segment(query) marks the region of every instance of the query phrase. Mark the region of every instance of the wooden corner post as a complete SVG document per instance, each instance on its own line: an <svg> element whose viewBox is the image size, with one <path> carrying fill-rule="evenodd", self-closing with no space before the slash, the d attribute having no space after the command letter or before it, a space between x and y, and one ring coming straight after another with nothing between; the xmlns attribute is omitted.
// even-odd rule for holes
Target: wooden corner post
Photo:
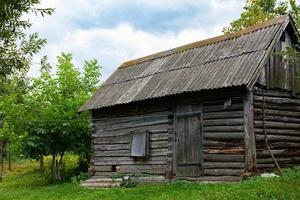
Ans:
<svg viewBox="0 0 300 200"><path fill-rule="evenodd" d="M247 89L244 94L243 97L243 101L244 121L244 135L245 155L245 172L252 172L256 171L256 148L255 141L254 122L254 118L253 97L253 91Z"/></svg>

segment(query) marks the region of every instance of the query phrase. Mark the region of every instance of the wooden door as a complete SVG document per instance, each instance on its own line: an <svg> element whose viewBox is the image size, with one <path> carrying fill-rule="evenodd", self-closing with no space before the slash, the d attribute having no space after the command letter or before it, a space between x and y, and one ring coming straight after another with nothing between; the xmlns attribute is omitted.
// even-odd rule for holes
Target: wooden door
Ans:
<svg viewBox="0 0 300 200"><path fill-rule="evenodd" d="M198 177L202 175L203 169L202 164L203 166L203 156L202 133L202 114L201 110L202 110L200 106L186 105L178 106L175 117L176 145L176 176L183 177Z"/></svg>

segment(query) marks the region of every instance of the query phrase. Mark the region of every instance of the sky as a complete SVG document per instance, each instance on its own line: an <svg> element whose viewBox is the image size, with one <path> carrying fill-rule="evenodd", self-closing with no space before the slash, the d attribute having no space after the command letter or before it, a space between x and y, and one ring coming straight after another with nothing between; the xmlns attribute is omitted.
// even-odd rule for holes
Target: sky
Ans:
<svg viewBox="0 0 300 200"><path fill-rule="evenodd" d="M34 63L29 72L29 76L38 76L40 66L37 64L42 56L47 55L51 64L56 66L56 57L62 52L68 52L73 54L74 63L77 68L82 69L84 60L97 59L102 67L102 81L108 78L111 73L122 63L129 60L182 45L222 34L222 29L239 16L244 6L245 0L125 0L42 0L41 7L48 7L55 8L55 13L51 16L42 17L28 16L33 24L31 31L39 33L40 37L48 40L47 44L38 55L35 56Z"/></svg>

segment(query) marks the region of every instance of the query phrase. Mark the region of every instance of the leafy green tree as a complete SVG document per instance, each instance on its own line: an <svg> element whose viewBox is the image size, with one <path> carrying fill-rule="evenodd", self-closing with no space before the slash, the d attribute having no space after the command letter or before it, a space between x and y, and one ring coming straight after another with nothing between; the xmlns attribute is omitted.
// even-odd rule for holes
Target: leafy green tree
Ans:
<svg viewBox="0 0 300 200"><path fill-rule="evenodd" d="M29 20L25 20L23 16L33 14L44 16L52 14L54 10L50 8L39 8L38 6L41 0L1 0L0 3L0 119L5 125L5 129L0 127L0 132L6 132L10 130L9 138L12 142L14 150L15 152L18 146L17 142L19 137L23 136L20 134L18 135L14 133L20 133L24 130L16 130L21 121L17 121L15 116L21 119L23 114L21 105L23 102L22 96L28 91L27 85L29 81L26 75L33 58L34 54L38 53L42 47L46 43L46 39L40 39L37 33L30 33L31 24Z"/></svg>
<svg viewBox="0 0 300 200"><path fill-rule="evenodd" d="M31 26L30 20L24 20L24 15L33 13L37 15L39 14L43 16L46 15L50 15L53 13L53 9L49 8L40 8L36 7L40 4L40 0L1 0L0 3L0 81L3 83L8 76L15 73L20 72L24 72L28 70L32 60L32 56L37 53L46 42L44 39L40 39L37 33L27 34L28 30Z"/></svg>
<svg viewBox="0 0 300 200"><path fill-rule="evenodd" d="M78 115L77 111L90 96L94 93L99 82L100 75L100 67L96 60L88 61L84 63L83 71L81 73L72 63L72 55L63 53L58 57L57 72L54 74L51 73L52 66L44 64L42 68L40 77L33 80L31 90L26 95L23 107L26 114L24 122L22 126L26 131L22 144L22 150L23 154L30 158L39 159L43 156L48 155L52 155L52 175L54 180L63 180L64 163L63 158L66 152L72 152L78 155L83 159L88 160L91 139L90 120L90 113L83 113Z"/></svg>
<svg viewBox="0 0 300 200"><path fill-rule="evenodd" d="M274 18L274 17L290 13L293 17L295 20L297 28L298 27L300 27L300 8L297 4L295 0L247 0L245 7L244 5L244 10L240 16L240 18L231 22L229 27L225 27L223 30L224 33L228 33L237 31L252 25Z"/></svg>

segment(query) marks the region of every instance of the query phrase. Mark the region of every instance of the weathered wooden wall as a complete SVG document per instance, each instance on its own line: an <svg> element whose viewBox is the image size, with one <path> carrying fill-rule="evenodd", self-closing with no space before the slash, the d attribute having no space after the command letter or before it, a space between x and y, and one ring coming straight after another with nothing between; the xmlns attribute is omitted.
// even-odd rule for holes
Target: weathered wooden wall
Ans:
<svg viewBox="0 0 300 200"><path fill-rule="evenodd" d="M213 179L217 176L224 176L223 179L230 179L234 176L238 176L242 174L244 170L244 133L243 110L243 98L241 94L236 94L222 97L222 95L217 99L209 101L203 102L203 116L204 160L204 176L207 176L207 180ZM225 101L231 101L231 105L224 105Z"/></svg>
<svg viewBox="0 0 300 200"><path fill-rule="evenodd" d="M202 115L203 147L203 176L199 178L187 178L193 180L202 180L209 181L222 180L229 181L238 180L245 170L244 132L244 128L243 95L243 91L233 89L231 90L219 90L216 92L206 92L205 95L199 95L198 97L182 98L177 100L175 104L186 104L201 105L202 109Z"/></svg>
<svg viewBox="0 0 300 200"><path fill-rule="evenodd" d="M264 140L263 121L263 91L265 98L265 126L270 147L273 154L281 167L290 167L300 164L300 96L293 96L291 91L275 89L263 89L260 87L255 87L254 92L255 123L257 158L258 170L265 170L274 169L275 167L274 163L268 151Z"/></svg>
<svg viewBox="0 0 300 200"><path fill-rule="evenodd" d="M97 112L93 113L95 132L93 135L91 161L91 165L94 171L94 175L112 175L112 166L115 166L117 173L135 173L164 174L171 170L167 166L169 149L172 149L172 142L168 143L169 137L169 131L172 126L172 117L169 117L171 113L167 104L157 105L145 105L141 108L133 107L120 110L114 113L103 116L97 114ZM130 157L131 131L149 131L150 137L149 148L149 157L145 159L134 159Z"/></svg>
<svg viewBox="0 0 300 200"><path fill-rule="evenodd" d="M146 173L156 175L166 175L170 177L176 173L175 159L175 134L174 117L176 105L185 104L201 105L202 119L203 149L201 150L203 154L203 176L199 179L204 180L235 180L239 178L245 170L244 129L243 94L241 90L225 92L221 90L217 93L206 93L206 95L188 95L175 98L164 103L154 103L141 106L137 109L133 106L126 108L125 107L115 112L109 113L104 116L97 112L93 113L94 122L96 131L93 135L91 165L94 169L94 175L112 175L112 166L115 165L118 173ZM130 158L130 151L131 131L146 131L150 131L150 147L149 158L145 159L137 160Z"/></svg>
<svg viewBox="0 0 300 200"><path fill-rule="evenodd" d="M271 89L281 89L291 91L295 94L300 92L300 70L299 59L296 59L295 56L291 58L289 55L282 53L289 48L293 48L292 36L290 35L289 31L286 30L281 37L280 41L275 45L273 50L272 50L268 59L257 82L261 85L263 85Z"/></svg>

